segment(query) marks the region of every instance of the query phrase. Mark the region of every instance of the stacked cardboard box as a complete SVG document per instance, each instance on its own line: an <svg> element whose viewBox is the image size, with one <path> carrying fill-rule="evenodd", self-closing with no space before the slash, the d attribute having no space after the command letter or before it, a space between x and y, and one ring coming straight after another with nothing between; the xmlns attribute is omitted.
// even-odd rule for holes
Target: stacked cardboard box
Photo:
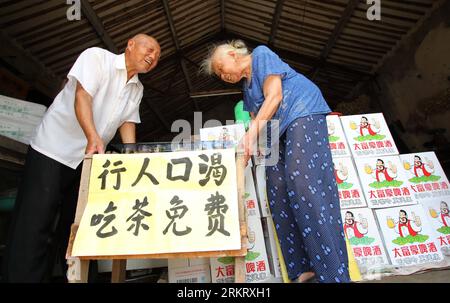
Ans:
<svg viewBox="0 0 450 303"><path fill-rule="evenodd" d="M181 259L168 259L168 269L169 283L211 283L210 265L209 258L187 258Z"/></svg>
<svg viewBox="0 0 450 303"><path fill-rule="evenodd" d="M449 183L434 152L400 155L382 113L339 117L334 115L327 116L330 147L332 152L345 235L362 274L366 277L374 273L392 272L403 274L440 266L450 250L450 219L448 209L450 201ZM249 232L249 253L246 259L247 282L262 282L282 276L281 258L267 199L265 179L265 168L257 158L257 165L246 169L246 209L248 214ZM208 265L211 282L234 282L234 258L213 258ZM178 267L171 266L169 260L169 275L177 268L182 272L177 281L199 281L201 276L205 276L206 264L185 263ZM204 141L209 139L219 142L223 139L238 143L244 132L233 126L226 130L222 127L211 130L203 130Z"/></svg>
<svg viewBox="0 0 450 303"><path fill-rule="evenodd" d="M265 167L252 165L250 160L250 164L245 168L245 205L248 221L248 232L249 236L248 251L246 258L246 282L260 282L273 281L273 277L277 278L281 277L279 258L269 208L265 192ZM244 124L231 125L209 128L200 129L200 139L204 142L230 142L235 146L239 143L245 133ZM211 276L213 282L234 282L234 258L211 258Z"/></svg>
<svg viewBox="0 0 450 303"><path fill-rule="evenodd" d="M363 187L360 181L358 168L355 164L355 157L360 157L365 155L358 153L360 142L356 139L348 140L348 137L356 137L361 135L356 124L361 120L361 116L340 117L336 115L329 115L327 119L330 147L333 159L335 176L339 194L342 219L345 236L361 273L365 274L371 269L389 264L389 262L374 215L371 210L367 206L367 202ZM341 142L340 145L346 147L345 152L337 153L333 151L333 143L336 141ZM367 149L377 147L372 144L367 144ZM375 120L374 115L370 119Z"/></svg>
<svg viewBox="0 0 450 303"><path fill-rule="evenodd" d="M245 258L246 276L246 283L263 282L271 278L264 235L262 227L261 214L251 166L250 165L245 168L245 205L248 222L248 242L247 244L248 252ZM224 257L220 258L211 258L211 271L212 281L215 283L234 282L234 258L230 257Z"/></svg>
<svg viewBox="0 0 450 303"><path fill-rule="evenodd" d="M42 105L0 95L0 134L28 145L34 133L36 128L41 122L46 110L46 107Z"/></svg>
<svg viewBox="0 0 450 303"><path fill-rule="evenodd" d="M272 275L276 279L282 278L282 274L280 258L278 247L279 247L275 233L275 229L272 217L270 212L266 189L266 179L265 166L257 165L255 168L255 178L257 189L258 200L261 208L261 218L267 251L268 251L268 257Z"/></svg>
<svg viewBox="0 0 450 303"><path fill-rule="evenodd" d="M408 273L438 266L443 262L445 249L448 250L450 237L444 232L450 232L446 228L448 209L444 200L449 198L448 181L434 153L425 153L400 155L382 113L361 115L343 116L340 119L352 157L344 158L339 154L333 154L336 180L339 188L344 229L359 267L363 274L376 271L381 272L394 268L397 274ZM367 206L353 202L352 192L346 188L358 183L352 176L352 162L360 185L354 189L362 189ZM332 117L333 127L329 125L330 147L333 141L337 122L336 117ZM405 268L414 268L414 270L401 270ZM421 158L423 163L419 163Z"/></svg>

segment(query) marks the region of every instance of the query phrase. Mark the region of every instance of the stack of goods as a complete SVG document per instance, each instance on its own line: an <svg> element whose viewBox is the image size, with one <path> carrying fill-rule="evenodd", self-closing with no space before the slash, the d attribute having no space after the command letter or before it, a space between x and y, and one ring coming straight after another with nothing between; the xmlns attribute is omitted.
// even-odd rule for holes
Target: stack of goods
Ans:
<svg viewBox="0 0 450 303"><path fill-rule="evenodd" d="M35 130L42 120L46 110L46 107L42 105L0 95L0 135L5 136L28 145L34 134Z"/></svg>
<svg viewBox="0 0 450 303"><path fill-rule="evenodd" d="M347 116L332 116L328 119L330 148L334 142L341 139L339 127L342 127L347 145L351 152L351 157L333 151L336 181L338 186L345 234L364 278L375 278L383 274L405 274L448 265L448 261L444 256L448 255L450 236L450 224L447 201L450 197L448 181L434 153L430 152L400 155L382 113Z"/></svg>

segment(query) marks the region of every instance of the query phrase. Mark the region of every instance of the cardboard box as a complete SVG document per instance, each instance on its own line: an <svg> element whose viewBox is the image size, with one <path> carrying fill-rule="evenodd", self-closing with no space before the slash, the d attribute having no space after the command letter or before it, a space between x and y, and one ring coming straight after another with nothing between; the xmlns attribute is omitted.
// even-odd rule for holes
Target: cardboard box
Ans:
<svg viewBox="0 0 450 303"><path fill-rule="evenodd" d="M420 266L422 270L429 268L429 264L439 262L444 259L438 244L435 241L434 232L430 223L421 205L410 205L406 206L375 210L376 215L388 254L393 265L398 266Z"/></svg>
<svg viewBox="0 0 450 303"><path fill-rule="evenodd" d="M46 107L42 105L29 102L0 95L0 134L7 137L28 145L34 135L37 127L41 122L46 111Z"/></svg>
<svg viewBox="0 0 450 303"><path fill-rule="evenodd" d="M400 157L402 163L401 168L406 176L413 198L418 200L427 199L439 199L450 196L449 182L434 152L423 152L421 153L402 154Z"/></svg>
<svg viewBox="0 0 450 303"><path fill-rule="evenodd" d="M264 223L263 225L264 231L267 235L266 240L269 248L268 251L269 260L271 267L271 272L275 278L281 278L282 276L280 257L278 253L278 245L277 240L275 236L275 229L272 217L269 216L262 219Z"/></svg>
<svg viewBox="0 0 450 303"><path fill-rule="evenodd" d="M326 118L328 130L328 136L330 148L333 158L344 157L350 157L351 153L345 136L339 116L335 115L328 115Z"/></svg>
<svg viewBox="0 0 450 303"><path fill-rule="evenodd" d="M369 157L393 155L398 155L399 153L382 113L346 116L340 117L347 141L354 158L365 157Z"/></svg>
<svg viewBox="0 0 450 303"><path fill-rule="evenodd" d="M434 232L435 241L441 251L445 255L450 255L450 215L449 211L450 201L450 197L442 197L444 198L421 199L420 203L431 225Z"/></svg>
<svg viewBox="0 0 450 303"><path fill-rule="evenodd" d="M352 159L348 157L344 158L333 158L334 168L334 172L339 193L340 205L341 209L361 207L366 207L367 203L359 180L358 174L356 170Z"/></svg>
<svg viewBox="0 0 450 303"><path fill-rule="evenodd" d="M46 111L46 107L43 105L14 98L9 97L0 95L0 117L7 117L12 118L17 120L22 119L26 124L27 122L25 119L31 118L35 122L42 119Z"/></svg>
<svg viewBox="0 0 450 303"><path fill-rule="evenodd" d="M245 205L247 212L248 218L254 217L259 218L261 217L255 185L252 172L252 168L250 165L245 168L245 191L244 195Z"/></svg>
<svg viewBox="0 0 450 303"><path fill-rule="evenodd" d="M168 259L168 269L169 283L210 283L211 281L209 258L181 258L177 259Z"/></svg>
<svg viewBox="0 0 450 303"><path fill-rule="evenodd" d="M368 206L372 208L394 207L415 204L417 203L413 196L407 179L401 167L402 165L398 156L379 156L381 157L363 158L359 158L355 159L356 167Z"/></svg>
<svg viewBox="0 0 450 303"><path fill-rule="evenodd" d="M146 269L166 267L168 266L168 262L167 259L128 259L127 262L126 270L133 270ZM112 261L110 260L98 260L98 268L99 272L111 272L112 270Z"/></svg>
<svg viewBox="0 0 450 303"><path fill-rule="evenodd" d="M261 211L261 215L262 217L266 217L270 216L269 202L268 201L266 187L266 173L265 171L266 167L264 166L258 165L255 167L256 185L258 196L258 200L260 205Z"/></svg>
<svg viewBox="0 0 450 303"><path fill-rule="evenodd" d="M352 250L359 269L362 274L366 273L372 269L381 267L389 264L389 260L387 256L381 236L375 219L371 209L367 208L358 208L354 209L349 209L341 210L343 226L345 235Z"/></svg>
<svg viewBox="0 0 450 303"><path fill-rule="evenodd" d="M248 229L249 239L247 256L245 257L246 275L246 283L254 283L263 282L271 278L270 269L267 256L265 241L260 218L255 216L253 216L248 218ZM234 257L223 257L221 258L211 258L211 277L213 283L230 283L234 282L235 271L234 262Z"/></svg>
<svg viewBox="0 0 450 303"><path fill-rule="evenodd" d="M18 121L14 121L8 118L0 117L0 135L16 140L25 144L29 144L35 133L37 126L38 125L34 125Z"/></svg>

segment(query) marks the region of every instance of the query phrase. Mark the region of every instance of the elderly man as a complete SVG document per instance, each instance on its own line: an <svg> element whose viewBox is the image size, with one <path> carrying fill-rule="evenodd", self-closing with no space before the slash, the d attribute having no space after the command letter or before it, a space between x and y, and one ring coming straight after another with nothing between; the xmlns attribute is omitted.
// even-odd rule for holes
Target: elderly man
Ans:
<svg viewBox="0 0 450 303"><path fill-rule="evenodd" d="M68 81L49 108L32 141L27 156L23 178L18 193L7 244L4 265L4 279L10 282L37 282L48 281L53 262L49 240L57 237L60 250L59 256L63 256L67 245L70 229L75 213L83 158L85 154L104 153L105 147L114 136L118 128L123 143L135 143L135 123L140 123L139 106L143 93L143 86L138 78L138 73L146 73L155 68L160 56L160 47L155 38L142 34L138 34L129 40L124 54L116 55L106 50L96 47L90 48L81 53L67 76Z"/></svg>

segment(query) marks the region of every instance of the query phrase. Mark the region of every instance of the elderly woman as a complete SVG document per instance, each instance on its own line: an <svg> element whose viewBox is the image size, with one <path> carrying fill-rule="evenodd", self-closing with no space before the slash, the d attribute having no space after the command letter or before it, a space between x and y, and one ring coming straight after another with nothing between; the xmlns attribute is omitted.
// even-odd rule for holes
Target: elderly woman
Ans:
<svg viewBox="0 0 450 303"><path fill-rule="evenodd" d="M225 82L236 83L243 80L244 100L244 109L251 113L253 120L245 138L246 143L246 161L252 152L251 146L257 141L258 135L264 126L264 121L275 119L279 121L280 128L279 137L279 150L279 159L276 165L266 167L267 191L273 218L290 279L301 283L315 277L320 282L349 282L348 260L341 218L337 187L333 171L333 164L328 142L326 115L330 110L318 87L305 77L294 70L266 46L258 46L250 54L242 40L232 42L215 46L202 64L202 69L208 74L215 74Z"/></svg>

